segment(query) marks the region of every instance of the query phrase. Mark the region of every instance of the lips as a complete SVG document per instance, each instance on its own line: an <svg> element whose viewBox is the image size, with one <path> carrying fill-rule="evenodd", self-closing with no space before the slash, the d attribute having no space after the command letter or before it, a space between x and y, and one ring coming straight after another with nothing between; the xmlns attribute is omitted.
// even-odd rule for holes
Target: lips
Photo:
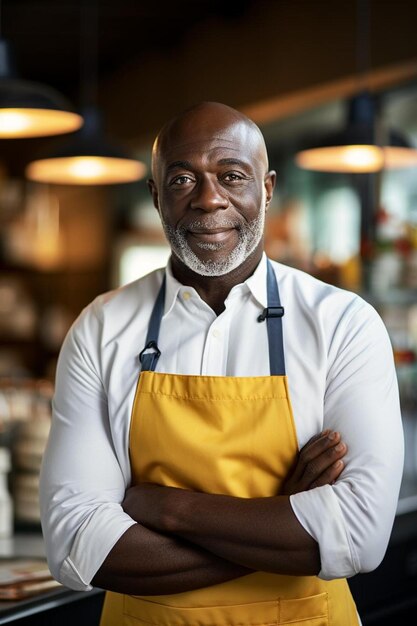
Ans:
<svg viewBox="0 0 417 626"><path fill-rule="evenodd" d="M203 241L209 243L215 243L222 242L227 239L231 232L236 229L229 227L222 227L220 228L206 229L200 228L196 228L188 230L189 233L199 241Z"/></svg>

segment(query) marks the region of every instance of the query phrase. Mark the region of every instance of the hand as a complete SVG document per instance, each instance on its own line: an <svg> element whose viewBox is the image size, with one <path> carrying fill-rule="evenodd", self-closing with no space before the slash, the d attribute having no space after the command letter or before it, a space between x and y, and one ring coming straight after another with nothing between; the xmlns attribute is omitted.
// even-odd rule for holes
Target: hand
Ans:
<svg viewBox="0 0 417 626"><path fill-rule="evenodd" d="M300 451L295 464L281 491L281 495L290 495L324 485L333 484L340 475L344 467L343 458L347 451L347 446L342 442L340 433L328 430L326 430L321 433L312 437Z"/></svg>

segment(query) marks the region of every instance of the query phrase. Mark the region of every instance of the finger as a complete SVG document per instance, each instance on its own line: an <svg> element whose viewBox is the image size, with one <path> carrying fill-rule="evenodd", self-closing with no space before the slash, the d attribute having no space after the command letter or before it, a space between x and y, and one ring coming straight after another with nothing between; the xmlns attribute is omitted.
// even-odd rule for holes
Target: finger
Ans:
<svg viewBox="0 0 417 626"><path fill-rule="evenodd" d="M311 483L310 488L314 488L326 485L331 485L335 483L343 471L345 464L341 458L327 468L316 480Z"/></svg>
<svg viewBox="0 0 417 626"><path fill-rule="evenodd" d="M304 472L301 480L305 488L309 489L315 483L322 474L334 466L334 464L345 456L347 452L347 445L343 442L339 441L337 445L331 447L325 450L319 455L306 464Z"/></svg>
<svg viewBox="0 0 417 626"><path fill-rule="evenodd" d="M319 457L339 444L341 438L340 433L326 429L317 435L313 436L301 450L298 458L292 472L291 482L295 483L302 481L303 486L307 488L312 481L334 461L340 458L337 453L335 456L331 454L327 457L327 462L324 458L320 459ZM317 464L313 461L319 458Z"/></svg>
<svg viewBox="0 0 417 626"><path fill-rule="evenodd" d="M312 437L301 449L292 473L292 480L295 481L299 480L303 474L307 463L316 456L321 453L319 451L325 449L328 442L326 439L332 431L327 429ZM317 450L313 445L322 439L326 440L324 441Z"/></svg>
<svg viewBox="0 0 417 626"><path fill-rule="evenodd" d="M328 431L327 435L322 435L312 442L303 447L300 453L301 460L306 464L310 462L315 458L319 456L324 452L329 449L336 446L341 440L341 436L339 432L335 431Z"/></svg>
<svg viewBox="0 0 417 626"><path fill-rule="evenodd" d="M314 443L323 437L329 436L328 435L332 432L328 429L326 429L310 438L309 440L303 447L300 451L304 450L305 451L311 447Z"/></svg>
<svg viewBox="0 0 417 626"><path fill-rule="evenodd" d="M326 430L321 433L312 437L300 451L297 463L293 471L293 480L297 481L301 479L305 471L308 464L330 447L338 444L340 440L340 434L336 432L328 430Z"/></svg>

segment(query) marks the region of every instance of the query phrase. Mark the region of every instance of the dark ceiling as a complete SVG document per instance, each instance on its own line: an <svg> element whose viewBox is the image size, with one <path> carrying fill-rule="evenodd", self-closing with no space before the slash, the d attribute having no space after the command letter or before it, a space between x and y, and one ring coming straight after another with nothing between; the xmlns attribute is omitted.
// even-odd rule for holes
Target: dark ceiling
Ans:
<svg viewBox="0 0 417 626"><path fill-rule="evenodd" d="M84 104L96 103L96 95L91 87L96 81L90 79L97 74L98 82L123 69L126 65L156 52L166 55L181 47L187 35L193 27L213 18L227 22L242 19L255 0L15 0L0 0L0 36L11 44L17 71L20 78L44 83L58 90L69 99L76 110ZM22 175L23 169L30 155L41 153L66 139L61 137L9 140L0 140L0 152L12 175Z"/></svg>
<svg viewBox="0 0 417 626"><path fill-rule="evenodd" d="M168 51L174 47L178 47L192 26L213 16L226 20L238 20L255 0L177 0L173 1L109 0L0 0L1 12L1 35L13 45L19 75L23 78L47 83L60 90L69 97L78 100L81 70L80 49L94 63L95 52L98 52L98 73L101 78L119 69L127 62L155 50ZM94 38L95 25L98 32L97 47Z"/></svg>
<svg viewBox="0 0 417 626"><path fill-rule="evenodd" d="M417 79L416 0L258 0L0 0L0 33L13 45L20 78L46 83L61 91L77 109L88 99L79 84L89 85L95 81L82 80L95 65L94 58L98 56L97 70L101 88L99 98L90 93L91 102L98 101L105 115L106 131L135 149L147 145L167 116L202 99L219 99L239 108L248 104L269 102L296 93L347 78L363 67L363 55L357 55L361 32L370 67L376 69L415 61L416 70L412 77L409 70L404 82ZM0 152L11 171L20 174L25 163L39 149L41 153L52 142L65 141L65 137L0 141ZM360 6L370 9L369 37L358 29ZM406 113L414 124L415 99L414 94ZM294 126L285 122L276 131L281 137ZM347 97L335 90L327 96L329 101ZM327 108L321 125L328 127L332 120ZM305 110L318 105L304 95ZM306 125L320 125L315 116L304 119ZM274 109L271 124L284 115ZM287 116L294 115L287 106Z"/></svg>

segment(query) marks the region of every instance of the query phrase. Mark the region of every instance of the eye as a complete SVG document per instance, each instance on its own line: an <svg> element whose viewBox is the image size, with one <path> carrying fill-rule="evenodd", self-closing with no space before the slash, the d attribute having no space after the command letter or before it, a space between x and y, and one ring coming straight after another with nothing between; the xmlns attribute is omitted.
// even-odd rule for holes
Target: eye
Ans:
<svg viewBox="0 0 417 626"><path fill-rule="evenodd" d="M245 179L245 177L241 174L237 172L228 172L222 177L225 182L237 182Z"/></svg>
<svg viewBox="0 0 417 626"><path fill-rule="evenodd" d="M194 182L192 177L188 175L183 174L178 176L177 176L170 181L169 184L172 185L182 186L190 182Z"/></svg>

